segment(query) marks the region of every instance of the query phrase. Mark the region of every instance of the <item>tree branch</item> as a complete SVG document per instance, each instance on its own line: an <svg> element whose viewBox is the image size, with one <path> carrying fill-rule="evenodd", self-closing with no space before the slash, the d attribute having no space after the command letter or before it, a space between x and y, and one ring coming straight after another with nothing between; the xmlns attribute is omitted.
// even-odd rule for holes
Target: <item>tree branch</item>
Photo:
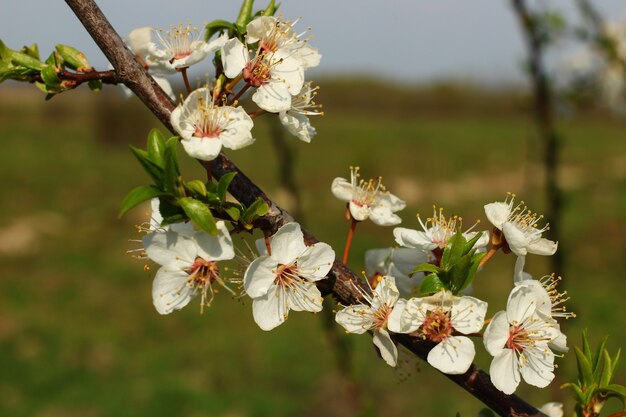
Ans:
<svg viewBox="0 0 626 417"><path fill-rule="evenodd" d="M144 68L127 48L93 0L65 0L112 64L122 80L144 103L164 125L174 133L170 121L170 115L175 105L171 100L152 79ZM472 365L467 373L460 375L445 375L488 406L501 416L520 417L544 417L546 416L517 396L507 396L494 387L487 374ZM237 173L228 191L238 200L247 206L259 197L269 205L270 211L259 221L259 227L266 232L274 233L282 224L295 220L290 214L278 206L228 158L223 153L210 164L203 164L217 178L233 170ZM353 284L359 282L357 275L336 259L327 278L318 284L324 295L333 295L337 300L346 305L356 302L359 296ZM425 361L432 346L418 338L407 335L398 334L393 336L395 341L405 346ZM318 241L311 233L303 229L306 243L310 244Z"/></svg>

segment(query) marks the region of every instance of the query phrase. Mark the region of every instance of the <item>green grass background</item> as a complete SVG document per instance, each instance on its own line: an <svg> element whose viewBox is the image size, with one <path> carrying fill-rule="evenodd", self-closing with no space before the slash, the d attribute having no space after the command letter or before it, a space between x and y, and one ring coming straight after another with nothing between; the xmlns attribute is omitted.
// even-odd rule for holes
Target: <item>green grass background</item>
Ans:
<svg viewBox="0 0 626 417"><path fill-rule="evenodd" d="M196 303L167 317L159 316L151 305L151 283L155 268L144 272L144 262L124 254L138 245L128 240L140 238L133 227L146 219L147 207L138 208L121 220L116 217L121 199L130 188L148 181L126 146L130 143L141 145L150 128L160 125L136 100L124 101L110 90L98 95L73 91L46 103L34 88L0 87L0 416L118 416L403 416L474 416L482 405L423 363L406 379L379 360L368 335L344 335L340 329L331 330L348 344L351 359L349 376L338 369L334 345L319 315L295 313L277 330L266 333L255 327L249 300L234 301L223 291L202 316ZM404 227L417 228L415 214L429 215L434 203L464 217L467 227L479 219L486 228L482 205L503 198L507 191L517 192L537 212L544 206L539 144L527 113L527 97L515 91L496 92L446 86L408 89L364 81L321 81L326 115L313 121L319 132L311 145L283 135L294 153L296 178L302 196L305 225L340 254L349 225L343 219L343 205L329 193L333 177L348 175L348 165L360 165L364 176L381 176L390 190L409 202L402 214ZM589 328L593 342L610 333L609 348L614 351L626 342L624 304L626 261L626 159L625 122L601 113L562 117L558 123L564 145L561 178L564 195L563 236L559 246L566 259L565 284L572 298L569 307L579 315L564 326L572 344L579 342L581 329ZM273 130L271 117L258 118L254 146L228 155L277 202L293 209L292 200L280 185L277 160L269 136ZM504 307L512 282L513 256L498 255L476 279L474 295L489 301L491 315ZM349 263L356 272L363 269L363 254L368 248L393 246L392 229L365 223L358 228ZM522 385L518 393L537 405L554 399L570 401L557 387L575 376L574 354L568 354L559 361L558 376L549 389L541 390ZM529 257L528 269L537 276L550 273L545 258ZM194 161L183 163L187 179L204 174ZM488 369L489 359L477 339L477 364ZM626 383L626 365L621 365L616 381Z"/></svg>

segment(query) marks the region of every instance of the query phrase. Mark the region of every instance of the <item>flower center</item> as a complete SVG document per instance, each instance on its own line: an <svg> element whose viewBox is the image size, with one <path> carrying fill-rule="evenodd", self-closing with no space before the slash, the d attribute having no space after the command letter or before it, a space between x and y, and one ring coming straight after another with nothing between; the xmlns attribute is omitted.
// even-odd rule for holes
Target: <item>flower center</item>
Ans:
<svg viewBox="0 0 626 417"><path fill-rule="evenodd" d="M271 69L272 67L268 61L261 56L257 56L257 57L248 62L244 68L243 73L244 80L254 87L259 87L269 82L271 78Z"/></svg>
<svg viewBox="0 0 626 417"><path fill-rule="evenodd" d="M184 58L191 55L192 51L191 47L192 43L200 39L201 34L197 27L193 27L189 24L185 26L181 23L177 26L171 26L169 30L162 37L162 30L157 31L157 34L163 47L168 51L171 57L169 61L171 64L176 60Z"/></svg>
<svg viewBox="0 0 626 417"><path fill-rule="evenodd" d="M537 224L544 216L531 211L525 206L522 200L517 206L513 207L515 198L515 194L510 194L505 201L511 209L507 221L515 224L515 226L527 235L534 235L538 237L544 232L550 229L549 224L547 224L540 229Z"/></svg>
<svg viewBox="0 0 626 417"><path fill-rule="evenodd" d="M188 284L194 287L202 289L209 286L219 278L219 268L216 262L203 259L202 257L197 257L187 272L189 276Z"/></svg>
<svg viewBox="0 0 626 417"><path fill-rule="evenodd" d="M352 203L359 207L367 206L368 207L373 207L377 202L380 193L386 192L386 188L382 183L382 178L380 177L366 181L360 178L359 167L350 167L351 173L351 183L353 190L353 194Z"/></svg>
<svg viewBox="0 0 626 417"><path fill-rule="evenodd" d="M434 342L440 342L448 338L452 333L453 329L449 314L441 310L436 310L428 313L420 330L421 336Z"/></svg>
<svg viewBox="0 0 626 417"><path fill-rule="evenodd" d="M293 264L279 264L276 273L276 277L274 281L275 285L285 288L286 287L292 287L300 279L298 273L298 269L297 265Z"/></svg>
<svg viewBox="0 0 626 417"><path fill-rule="evenodd" d="M198 107L195 116L193 137L210 138L216 138L222 133L223 129L222 127L227 118L222 108L215 106L211 100L200 97L198 100Z"/></svg>
<svg viewBox="0 0 626 417"><path fill-rule="evenodd" d="M517 352L521 352L532 344L532 340L530 338L528 333L519 325L511 325L509 331L509 336L506 343L506 347L513 350Z"/></svg>
<svg viewBox="0 0 626 417"><path fill-rule="evenodd" d="M392 307L388 306L387 304L383 303L379 309L374 313L374 318L373 323L376 329L380 329L385 326L390 315L392 311Z"/></svg>

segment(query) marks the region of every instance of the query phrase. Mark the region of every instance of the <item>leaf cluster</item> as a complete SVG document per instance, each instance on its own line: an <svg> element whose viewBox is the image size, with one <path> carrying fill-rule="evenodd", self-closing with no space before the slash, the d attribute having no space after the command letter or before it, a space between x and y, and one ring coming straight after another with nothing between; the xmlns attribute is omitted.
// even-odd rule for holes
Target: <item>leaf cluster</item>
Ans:
<svg viewBox="0 0 626 417"><path fill-rule="evenodd" d="M59 93L75 87L77 82L69 80L63 80L59 77L59 73L67 69L81 73L87 73L93 70L84 54L72 46L60 44L56 45L55 50L42 63L37 44L25 46L20 51L9 49L0 39L0 83L9 79L20 81L34 82L39 89L47 93L47 99ZM102 82L98 80L91 80L88 85L92 90L99 91L102 87Z"/></svg>
<svg viewBox="0 0 626 417"><path fill-rule="evenodd" d="M482 234L478 233L469 241L465 238L459 229L455 235L450 238L443 252L439 265L428 263L418 265L410 274L421 272L428 273L420 286L420 292L424 294L432 294L444 289L450 291L454 294L461 292L471 284L475 276L481 261L485 253L475 251L474 246Z"/></svg>
<svg viewBox="0 0 626 417"><path fill-rule="evenodd" d="M236 230L252 230L254 222L260 217L266 214L270 207L260 198L247 207L237 202L227 201L227 190L237 173L233 172L224 175L217 182L197 180L184 181L181 175L177 155L178 137L165 138L159 130L154 129L148 134L146 150L131 146L131 150L146 172L153 181L153 185L141 185L130 191L121 203L120 217L141 203L154 198L159 198L159 208L163 218L162 225L191 221L200 229L211 235L217 235L216 218L227 220L234 224Z"/></svg>
<svg viewBox="0 0 626 417"><path fill-rule="evenodd" d="M582 335L582 350L578 347L574 347L578 370L578 380L574 383L566 383L561 387L571 389L577 402L575 412L578 417L598 416L603 407L608 399L615 398L620 400L626 412L626 387L611 382L620 357L620 350L612 357L606 348L607 336L603 339L596 349L592 351L586 329Z"/></svg>

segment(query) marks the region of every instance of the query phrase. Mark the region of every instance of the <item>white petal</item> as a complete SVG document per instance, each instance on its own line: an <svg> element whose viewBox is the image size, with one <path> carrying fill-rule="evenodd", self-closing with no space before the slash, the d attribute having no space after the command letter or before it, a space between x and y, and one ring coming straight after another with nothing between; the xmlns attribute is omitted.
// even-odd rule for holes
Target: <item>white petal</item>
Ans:
<svg viewBox="0 0 626 417"><path fill-rule="evenodd" d="M229 78L232 79L236 78L242 70L243 70L249 59L248 52L246 48L240 40L236 38L234 38L225 42L221 49L222 61L225 75Z"/></svg>
<svg viewBox="0 0 626 417"><path fill-rule="evenodd" d="M515 283L516 286L522 286L527 287L534 297L536 306L536 311L540 314L546 317L551 317L552 303L549 295L540 282L532 279L525 279L527 280L522 280Z"/></svg>
<svg viewBox="0 0 626 417"><path fill-rule="evenodd" d="M545 387L554 379L554 375L553 371L554 367L554 355L547 346L542 349L538 346L537 347L525 349L521 354L525 356L526 361L520 357L520 362L522 366L520 370L522 376L525 382L531 385L541 388Z"/></svg>
<svg viewBox="0 0 626 417"><path fill-rule="evenodd" d="M167 265L177 261L181 260L191 265L195 260L197 253L197 245L189 238L172 231L166 232L154 232L147 235L142 239L143 246L149 258L161 265Z"/></svg>
<svg viewBox="0 0 626 417"><path fill-rule="evenodd" d="M133 52L141 57L145 57L154 46L152 46L152 33L154 29L151 27L140 27L131 31L126 40L126 42Z"/></svg>
<svg viewBox="0 0 626 417"><path fill-rule="evenodd" d="M395 304L399 297L399 293L395 284L395 278L390 276L383 276L381 280L376 287L374 291L374 297L382 303L386 304L387 306L391 307ZM373 307L375 303L373 301L372 306Z"/></svg>
<svg viewBox="0 0 626 417"><path fill-rule="evenodd" d="M179 269L171 269L167 267L161 267L157 273L153 282L152 291L153 303L159 314L168 314L173 311L178 310L186 306L195 295L197 291L187 284L190 275Z"/></svg>
<svg viewBox="0 0 626 417"><path fill-rule="evenodd" d="M215 51L223 47L229 39L227 34L225 33L224 33L217 38L207 43L206 44L205 49L207 53L207 54Z"/></svg>
<svg viewBox="0 0 626 417"><path fill-rule="evenodd" d="M350 202L352 200L354 193L354 187L350 182L343 178L338 177L333 180L331 187L331 190L334 196L339 199L346 202Z"/></svg>
<svg viewBox="0 0 626 417"><path fill-rule="evenodd" d="M398 211L404 209L406 206L406 202L402 200L396 196L388 192L384 192L386 193L381 193L378 197L378 203L383 206L387 207L393 211Z"/></svg>
<svg viewBox="0 0 626 417"><path fill-rule="evenodd" d="M276 113L290 109L291 105L291 94L287 86L284 82L276 81L274 82L269 82L259 87L252 97L252 100L262 109L272 113Z"/></svg>
<svg viewBox="0 0 626 417"><path fill-rule="evenodd" d="M437 244L432 242L432 239L425 232L401 227L395 227L393 233L395 240L399 245L409 248L417 248L430 251L437 248Z"/></svg>
<svg viewBox="0 0 626 417"><path fill-rule="evenodd" d="M429 353L427 359L428 363L440 371L447 374L463 374L468 370L475 356L475 350L473 342L469 338L462 336L454 336L448 338L435 346Z"/></svg>
<svg viewBox="0 0 626 417"><path fill-rule="evenodd" d="M337 312L335 318L336 322L346 329L347 332L352 333L361 334L373 328L373 314L372 310L369 306L358 304L359 305L349 306Z"/></svg>
<svg viewBox="0 0 626 417"><path fill-rule="evenodd" d="M529 253L548 256L552 255L556 252L558 244L555 242L544 238L541 238L531 241L527 248Z"/></svg>
<svg viewBox="0 0 626 417"><path fill-rule="evenodd" d="M284 303L284 296L282 293L282 289L274 285L264 296L258 298L254 298L252 307L254 320L261 329L267 331L271 330L283 323L287 319L288 311Z"/></svg>
<svg viewBox="0 0 626 417"><path fill-rule="evenodd" d="M325 278L332 267L335 257L335 253L328 243L319 242L306 248L298 258L298 272L300 276L306 278L311 281L315 281Z"/></svg>
<svg viewBox="0 0 626 417"><path fill-rule="evenodd" d="M296 260L305 250L307 248L304 242L304 238L299 223L290 222L280 227L270 240L271 253L271 257L280 264L286 265L293 264Z"/></svg>
<svg viewBox="0 0 626 417"><path fill-rule="evenodd" d="M510 324L520 324L533 315L536 310L536 302L532 290L524 286L516 286L511 292L507 304L507 319Z"/></svg>
<svg viewBox="0 0 626 417"><path fill-rule="evenodd" d="M176 101L176 98L175 93L168 79L166 78L155 75L151 76L155 81L163 90L166 94L169 97L174 101Z"/></svg>
<svg viewBox="0 0 626 417"><path fill-rule="evenodd" d="M501 230L503 224L507 219L511 212L511 208L509 204L502 202L494 202L484 206L486 216L491 223L497 228Z"/></svg>
<svg viewBox="0 0 626 417"><path fill-rule="evenodd" d="M495 387L507 395L514 393L520 381L520 372L518 368L518 363L514 351L510 349L505 349L494 358L490 366L490 378Z"/></svg>
<svg viewBox="0 0 626 417"><path fill-rule="evenodd" d="M553 340L549 343L549 345L550 349L555 350L559 352L568 352L569 350L568 346L567 345L567 336L561 332L559 331L560 334Z"/></svg>
<svg viewBox="0 0 626 417"><path fill-rule="evenodd" d="M484 321L488 306L486 302L470 296L465 296L453 299L451 314L451 321L454 329L464 334L469 334L479 332L484 325Z"/></svg>
<svg viewBox="0 0 626 417"><path fill-rule="evenodd" d="M274 284L276 277L276 271L277 263L273 258L263 256L252 261L246 270L243 279L244 289L249 296L253 298L256 298L264 296Z"/></svg>
<svg viewBox="0 0 626 417"><path fill-rule="evenodd" d="M212 137L213 138L201 137L192 137L189 139L184 139L181 141L184 148L188 155L194 158L206 161L210 161L216 158L220 153L222 145L222 141L218 138Z"/></svg>
<svg viewBox="0 0 626 417"><path fill-rule="evenodd" d="M518 256L525 256L527 253L527 249L530 242L529 237L513 223L509 222L505 222L502 227L503 234L509 247L514 254Z"/></svg>
<svg viewBox="0 0 626 417"><path fill-rule="evenodd" d="M349 205L350 214L353 218L358 221L364 221L370 216L371 212L370 208L366 205L358 204L350 200Z"/></svg>
<svg viewBox="0 0 626 417"><path fill-rule="evenodd" d="M563 404L558 402L550 402L543 405L538 409L547 416L550 417L563 417L564 414L563 409Z"/></svg>
<svg viewBox="0 0 626 417"><path fill-rule="evenodd" d="M281 123L288 131L299 139L310 144L311 138L316 135L316 130L311 124L308 117L305 115L289 111L284 111L279 113L279 119Z"/></svg>
<svg viewBox="0 0 626 417"><path fill-rule="evenodd" d="M199 256L206 260L226 260L233 259L235 255L233 246L232 239L223 220L216 223L218 231L218 236L212 236L202 232L197 232L194 236L198 246L198 256Z"/></svg>
<svg viewBox="0 0 626 417"><path fill-rule="evenodd" d="M295 311L301 311L318 312L322 310L322 303L323 299L320 292L314 283L304 283L297 287L298 291L289 290L285 290L285 292L287 303L287 307Z"/></svg>
<svg viewBox="0 0 626 417"><path fill-rule="evenodd" d="M527 274L523 271L524 265L525 267L525 256L518 256L514 267L514 283L516 284L526 279L527 278Z"/></svg>
<svg viewBox="0 0 626 417"><path fill-rule="evenodd" d="M272 69L271 74L273 80L278 80L286 85L290 95L297 95L301 90L304 84L304 68L300 59L288 51L279 50L274 55L273 59L274 65Z"/></svg>
<svg viewBox="0 0 626 417"><path fill-rule="evenodd" d="M395 304L392 311L389 316L387 323L387 326L389 330L395 333L411 333L408 331L408 326L403 325L409 321L405 320L404 319L406 304L407 300L403 299L399 299Z"/></svg>
<svg viewBox="0 0 626 417"><path fill-rule="evenodd" d="M247 43L251 44L265 38L271 34L277 23L277 19L272 16L259 16L248 23L247 28Z"/></svg>
<svg viewBox="0 0 626 417"><path fill-rule="evenodd" d="M318 66L320 62L321 58L321 54L318 52L317 48L313 47L307 43L304 43L298 50L298 54L305 68L309 68Z"/></svg>
<svg viewBox="0 0 626 417"><path fill-rule="evenodd" d="M188 121L189 113L188 115L189 109L185 107L184 103L176 107L172 112L170 118L171 123L173 127L182 139L190 139L193 135L194 131L193 124ZM188 101L186 99L185 103Z"/></svg>
<svg viewBox="0 0 626 417"><path fill-rule="evenodd" d="M476 233L480 233L481 235L474 245L475 250L476 249L480 249L484 248L489 244L490 240L490 233L487 231L482 231L480 232L475 232L463 233L463 235L468 241L475 237Z"/></svg>
<svg viewBox="0 0 626 417"><path fill-rule="evenodd" d="M223 130L219 136L220 139L225 147L234 150L240 149L253 143L256 140L252 137L251 130L253 126L253 121L242 107L232 108L234 107L222 107L222 117L229 121L223 126Z"/></svg>
<svg viewBox="0 0 626 417"><path fill-rule="evenodd" d="M395 367L397 363L397 359L398 355L396 346L391 339L388 332L384 329L380 329L373 332L373 343L378 349L384 361L390 366Z"/></svg>
<svg viewBox="0 0 626 417"><path fill-rule="evenodd" d="M380 206L372 209L368 217L376 224L382 226L391 226L396 225L401 223L401 218L393 213L388 207L384 206Z"/></svg>
<svg viewBox="0 0 626 417"><path fill-rule="evenodd" d="M506 315L506 311L501 311L496 313L487 327L484 333L483 341L486 349L492 356L496 356L500 354L504 348L509 337L509 331L510 327Z"/></svg>

